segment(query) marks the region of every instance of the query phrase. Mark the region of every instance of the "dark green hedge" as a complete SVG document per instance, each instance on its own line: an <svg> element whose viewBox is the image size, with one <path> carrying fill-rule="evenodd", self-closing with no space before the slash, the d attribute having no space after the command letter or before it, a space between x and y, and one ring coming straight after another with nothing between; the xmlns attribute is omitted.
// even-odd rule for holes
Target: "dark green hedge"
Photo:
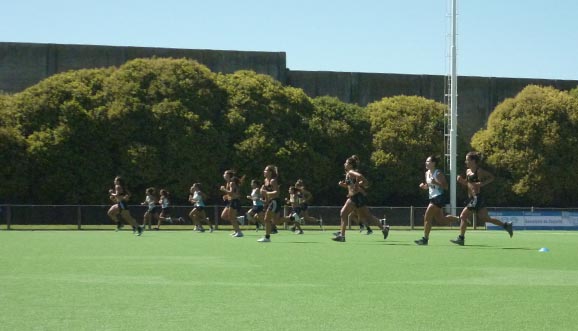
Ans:
<svg viewBox="0 0 578 331"><path fill-rule="evenodd" d="M279 167L283 192L300 177L314 195L314 205L338 205L343 203L345 192L336 185L343 175L343 161L354 153L362 159L361 169L371 181L370 203L374 205L420 205L425 203L425 194L417 188L423 177L425 159L429 154L443 154L444 105L421 97L403 96L387 98L363 107L344 103L333 97L309 98L302 90L282 85L268 76L246 71L217 75L193 60L154 58L132 60L118 68L70 71L53 76L20 93L0 96L0 159L4 160L0 172L0 200L13 203L98 204L108 202L108 191L116 174L126 178L135 197L133 203L144 197L144 188L153 186L170 190L178 203L185 203L190 185L200 181L212 198L209 203L219 203L218 187L222 184L222 171L233 168L246 178L243 189L247 190L251 178L262 179L262 171L267 164L275 164ZM492 204L573 205L570 196L576 196L575 174L570 171L576 164L576 98L565 92L533 86L500 105L492 115L486 130L482 130L473 138L472 145L486 156L488 166L499 175L495 187ZM459 160L468 151L468 142L461 141Z"/></svg>

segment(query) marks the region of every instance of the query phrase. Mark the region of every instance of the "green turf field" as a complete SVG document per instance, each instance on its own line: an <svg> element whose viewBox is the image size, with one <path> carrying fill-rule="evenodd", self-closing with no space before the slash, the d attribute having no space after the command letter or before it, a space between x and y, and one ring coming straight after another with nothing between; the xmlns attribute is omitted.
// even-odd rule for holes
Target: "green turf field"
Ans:
<svg viewBox="0 0 578 331"><path fill-rule="evenodd" d="M256 243L262 232L246 231L244 238L232 238L227 231L200 234L189 231L147 231L141 238L124 231L0 231L0 330L357 330L576 330L578 323L578 232L516 232L512 239L501 231L473 231L468 233L466 247L455 246L447 241L456 236L458 231L433 231L428 247L417 247L412 241L421 237L421 231L393 231L385 242L377 233L368 237L356 231L348 232L346 243L332 242L330 232L307 231L303 236L284 231L272 237L273 243ZM543 254L537 250L547 246L551 251Z"/></svg>

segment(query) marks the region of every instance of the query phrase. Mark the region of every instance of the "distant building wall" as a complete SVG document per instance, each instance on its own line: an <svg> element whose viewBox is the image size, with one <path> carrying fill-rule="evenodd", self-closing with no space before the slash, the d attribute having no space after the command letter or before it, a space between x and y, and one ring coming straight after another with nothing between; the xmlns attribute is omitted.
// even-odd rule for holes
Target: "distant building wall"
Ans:
<svg viewBox="0 0 578 331"><path fill-rule="evenodd" d="M448 88L444 88L446 84L445 76L361 73L300 71L288 71L287 78L287 84L296 87L301 88L311 97L326 96L334 96L345 102L358 104L363 106L386 97L390 97L399 95L420 96L444 103L444 96ZM568 90L578 87L578 80L559 80L475 77L462 76L458 78L458 118L460 133L469 139L479 130L484 127L490 114L499 103L518 94L523 88L531 84L554 87L560 90Z"/></svg>
<svg viewBox="0 0 578 331"><path fill-rule="evenodd" d="M187 58L194 59L205 65L214 72L231 73L243 69L252 70L258 73L269 75L283 83L286 79L286 56L284 52L264 52L230 51L175 49L165 48L129 47L108 46L14 43L0 42L0 91L12 93L21 91L54 74L75 69L108 67L113 66L120 66L131 59L157 57Z"/></svg>
<svg viewBox="0 0 578 331"><path fill-rule="evenodd" d="M314 97L327 95L336 97L345 102L358 104L363 106L386 97L401 95L415 95L443 102L446 82L445 76L309 71L294 71L286 68L286 54L282 52L260 52L180 49L139 47L18 43L0 42L0 91L12 93L21 91L56 73L75 69L120 66L129 60L137 58L158 57L188 58L196 60L215 72L230 73L240 70L252 70L258 73L269 75L284 84L303 89L309 96ZM458 112L459 128L462 134L468 138L486 125L487 118L496 106L506 98L513 97L528 85L533 84L554 87L561 90L569 90L578 86L578 80L557 80L480 77L458 77Z"/></svg>

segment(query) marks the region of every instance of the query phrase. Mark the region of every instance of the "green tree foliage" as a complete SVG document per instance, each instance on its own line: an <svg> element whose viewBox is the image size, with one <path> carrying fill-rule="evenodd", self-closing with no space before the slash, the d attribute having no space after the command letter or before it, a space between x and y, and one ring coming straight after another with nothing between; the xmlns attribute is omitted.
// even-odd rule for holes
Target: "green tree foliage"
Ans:
<svg viewBox="0 0 578 331"><path fill-rule="evenodd" d="M7 94L4 93L0 91L0 115L4 115L5 116L0 116L0 127L5 127L9 125L8 122L11 122L10 121L5 113L9 108L11 106L9 106L13 99L11 95Z"/></svg>
<svg viewBox="0 0 578 331"><path fill-rule="evenodd" d="M180 59L137 59L126 63L113 73L107 81L105 87L110 100L107 112L110 147L114 151L116 171L125 176L132 185L134 190L142 191L149 186L163 187L170 191L177 202L186 201L190 185L195 182L210 183L218 176L220 170L216 167L226 155L227 144L220 131L220 120L226 109L226 92L216 85L216 75L195 61ZM208 193L215 193L214 186L206 185Z"/></svg>
<svg viewBox="0 0 578 331"><path fill-rule="evenodd" d="M371 161L372 170L371 175L373 181L372 200L381 203L400 205L407 205L411 203L420 203L418 185L423 180L424 162L428 155L443 155L444 133L444 105L418 96L395 96L397 97L386 98L368 105L367 109L371 127L372 146Z"/></svg>
<svg viewBox="0 0 578 331"><path fill-rule="evenodd" d="M248 71L239 71L233 74L219 76L218 83L228 94L228 104L224 116L222 141L227 142L232 146L229 156L219 165L222 170L233 168L238 171L239 175L245 175L250 179L254 178L262 180L265 166L272 163L279 167L282 190L286 190L297 179L311 172L315 167L318 156L313 147L307 125L313 111L313 106L310 99L302 90L284 86L269 76L258 74Z"/></svg>
<svg viewBox="0 0 578 331"><path fill-rule="evenodd" d="M270 163L279 166L283 193L297 178L302 178L315 197L314 204L342 204L345 191L335 185L343 177L343 162L354 153L362 160L361 170L371 180L370 203L377 205L398 205L423 204L423 193L416 187L423 177L425 158L431 154L443 154L444 105L419 97L402 96L384 99L364 107L344 103L333 97L309 98L302 90L285 86L268 76L246 71L217 75L193 60L155 58L131 60L118 68L71 71L55 75L20 93L0 96L0 157L18 166L3 167L0 177L4 182L0 194L3 200L34 203L106 203L114 175L126 177L134 197L132 203L139 202L145 187L165 188L172 192L177 203L184 203L191 183L202 182L213 203L220 203L218 188L222 183L221 173L230 167L247 176L245 191L251 178L263 179L263 168ZM511 173L512 181L524 173Z"/></svg>
<svg viewBox="0 0 578 331"><path fill-rule="evenodd" d="M214 83L215 75L202 65L190 60L150 59L130 61L120 68L72 71L53 76L28 89L9 98L9 102L3 98L2 111L5 115L4 125L17 129L24 138L31 171L27 177L27 185L22 185L24 191L28 192L27 201L43 203L91 203L108 201L107 192L115 175L122 175L127 178L133 192L140 193L145 187L153 185L166 187L182 200L186 199L190 185L195 181L210 182L218 175L218 170L211 166L214 159L218 164L225 155L226 144L215 144L221 136L213 121L219 121L226 106L226 94Z"/></svg>
<svg viewBox="0 0 578 331"><path fill-rule="evenodd" d="M577 98L578 98L578 87L575 88L569 91L569 93L572 97Z"/></svg>
<svg viewBox="0 0 578 331"><path fill-rule="evenodd" d="M354 154L358 155L361 159L368 160L371 148L370 127L364 108L356 105L345 103L334 97L325 96L313 99L314 111L309 121L309 133L318 155L315 166L311 170L309 189L316 193L317 201L327 204L334 204L344 199L345 191L336 185L344 176L343 164L347 158Z"/></svg>
<svg viewBox="0 0 578 331"><path fill-rule="evenodd" d="M26 177L29 185L21 187L28 193L27 201L42 203L74 203L83 201L88 202L98 198L101 190L94 186L101 182L103 172L111 167L105 163L111 156L103 143L105 136L96 112L106 104L101 85L111 70L80 70L63 73L49 78L21 93L15 94L6 112L8 125L19 130L26 142L30 170Z"/></svg>
<svg viewBox="0 0 578 331"><path fill-rule="evenodd" d="M515 97L502 102L489 117L487 128L476 133L472 139L472 147L486 156L486 162L497 174L499 179L493 187L491 203L498 205L548 205L569 206L574 205L577 192L578 173L574 170L578 165L578 160L576 148L578 141L576 134L578 127L578 99L566 92L562 92L550 87L528 86Z"/></svg>
<svg viewBox="0 0 578 331"><path fill-rule="evenodd" d="M0 127L0 160L2 160L2 165L0 169L0 203L27 201L28 187L28 181L27 177L28 169L27 145L25 140L17 130L6 127Z"/></svg>

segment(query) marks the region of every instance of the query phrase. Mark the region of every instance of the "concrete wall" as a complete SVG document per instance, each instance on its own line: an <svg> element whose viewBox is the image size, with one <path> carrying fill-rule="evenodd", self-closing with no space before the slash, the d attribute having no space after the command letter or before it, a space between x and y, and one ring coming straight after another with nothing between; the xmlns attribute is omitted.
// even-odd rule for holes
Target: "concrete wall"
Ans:
<svg viewBox="0 0 578 331"><path fill-rule="evenodd" d="M136 47L18 43L0 42L0 91L11 92L19 92L45 78L57 73L74 69L119 66L131 59L147 57L166 57L195 59L215 72L230 73L243 69L269 75L286 85L302 88L309 96L314 97L326 95L335 96L345 102L358 104L363 106L386 97L401 95L416 95L443 102L446 82L444 76L337 72L295 71L286 69L286 56L284 52L259 52L200 50ZM495 107L506 98L513 97L527 85L532 84L554 87L561 90L568 90L578 86L578 80L519 79L486 77L458 77L458 106L459 126L463 135L469 137L485 126L488 116Z"/></svg>
<svg viewBox="0 0 578 331"><path fill-rule="evenodd" d="M314 97L327 95L334 96L347 103L355 103L363 106L386 97L400 95L421 96L444 103L444 95L449 88L445 88L446 82L445 76L388 74L329 72L289 71L287 75L287 84L295 87L302 88L309 96ZM475 77L458 77L458 117L460 132L468 138L485 126L489 115L497 105L505 99L513 97L528 85L533 84L545 86L552 86L561 90L568 90L578 87L578 81L562 80L527 79Z"/></svg>
<svg viewBox="0 0 578 331"><path fill-rule="evenodd" d="M205 65L215 72L230 73L243 69L252 70L256 72L269 75L282 82L286 81L286 56L284 52L256 52L234 51L196 50L161 48L73 45L21 43L12 43L0 42L0 91L11 92L18 92L56 73L77 69L119 66L132 59L139 58L162 57L185 58L194 59Z"/></svg>

